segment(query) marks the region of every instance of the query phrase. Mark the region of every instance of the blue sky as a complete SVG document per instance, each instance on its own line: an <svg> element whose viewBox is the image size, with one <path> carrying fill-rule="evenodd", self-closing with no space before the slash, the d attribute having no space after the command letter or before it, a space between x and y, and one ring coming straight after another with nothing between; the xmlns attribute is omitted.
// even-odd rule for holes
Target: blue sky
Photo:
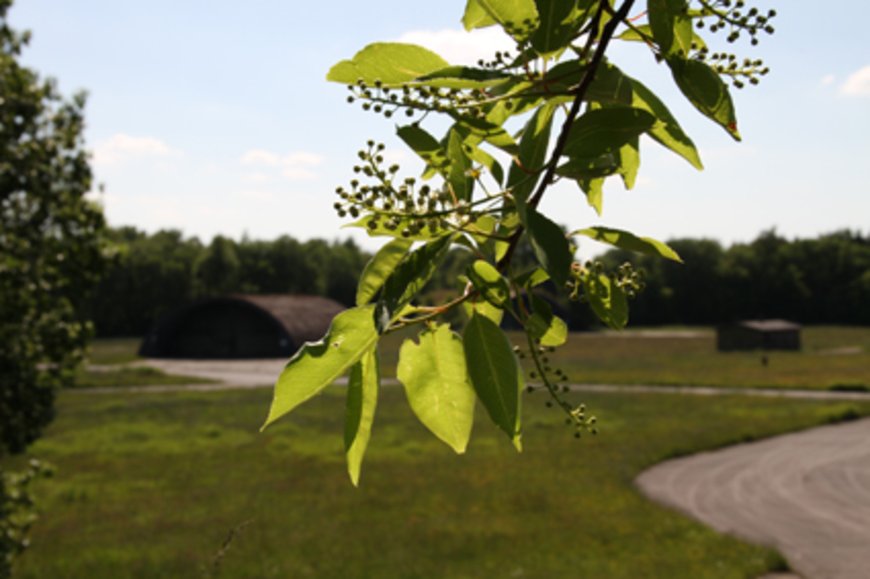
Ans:
<svg viewBox="0 0 870 579"><path fill-rule="evenodd" d="M14 27L33 31L33 41L23 60L45 75L56 77L63 92L89 91L87 141L94 154L95 175L106 186L102 199L111 225L133 225L149 231L170 227L207 239L216 234L270 239L285 233L301 239L354 237L370 250L383 243L346 229L332 211L334 188L349 181L357 149L369 138L386 141L390 155L413 173L417 167L393 136L394 123L344 103L346 90L323 80L330 65L377 40L405 40L429 45L448 59L474 59L504 45L494 28L475 36L461 32L460 20L465 0L430 2L369 1L340 3L257 0L243 3L220 0L128 2L101 0L18 0L9 14ZM640 179L634 191L608 187L603 217L595 216L577 189L567 184L553 190L543 206L572 228L602 223L661 238L710 237L726 243L749 240L772 226L787 237L807 237L845 227L870 233L870 45L865 28L870 18L870 4L853 0L827 4L802 0L756 5L777 8L776 33L754 48L742 42L734 50L740 56L762 57L773 71L758 87L734 92L743 143L736 143L692 109L670 85L669 75L644 52L630 47L615 49L610 58L659 92L699 148L706 168L702 173L650 141L643 143Z"/></svg>

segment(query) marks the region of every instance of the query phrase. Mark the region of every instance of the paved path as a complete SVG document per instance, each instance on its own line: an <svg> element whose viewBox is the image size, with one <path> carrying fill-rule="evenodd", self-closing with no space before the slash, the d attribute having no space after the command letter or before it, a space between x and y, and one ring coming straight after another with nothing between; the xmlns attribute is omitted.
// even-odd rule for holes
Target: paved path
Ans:
<svg viewBox="0 0 870 579"><path fill-rule="evenodd" d="M730 533L749 541L774 547L782 553L796 572L809 579L867 579L870 575L870 418L858 421L822 427L664 462L642 473L637 480L638 487L650 498L688 514L721 532Z"/></svg>

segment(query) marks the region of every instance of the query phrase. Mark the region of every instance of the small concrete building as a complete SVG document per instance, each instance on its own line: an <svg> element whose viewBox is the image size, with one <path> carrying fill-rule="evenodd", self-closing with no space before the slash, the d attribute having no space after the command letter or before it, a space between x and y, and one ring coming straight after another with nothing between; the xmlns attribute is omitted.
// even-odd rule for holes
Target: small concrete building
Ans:
<svg viewBox="0 0 870 579"><path fill-rule="evenodd" d="M800 328L799 324L783 320L773 319L771 320L745 320L730 324L720 325L717 329L717 347L719 351L774 350L801 350Z"/></svg>
<svg viewBox="0 0 870 579"><path fill-rule="evenodd" d="M272 358L291 356L304 342L319 340L327 331L332 318L345 307L326 297L299 295L232 295L224 297L204 299L176 310L163 317L143 340L139 353L145 357L203 359Z"/></svg>

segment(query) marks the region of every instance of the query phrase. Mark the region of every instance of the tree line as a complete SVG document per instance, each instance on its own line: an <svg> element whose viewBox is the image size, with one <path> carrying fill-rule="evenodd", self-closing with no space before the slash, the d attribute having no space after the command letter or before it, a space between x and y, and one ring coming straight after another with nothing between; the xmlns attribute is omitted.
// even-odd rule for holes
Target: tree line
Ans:
<svg viewBox="0 0 870 579"><path fill-rule="evenodd" d="M631 323L635 325L686 324L711 324L754 318L783 318L809 324L870 324L870 236L846 230L825 234L813 239L788 240L770 229L748 243L738 243L726 248L716 241L708 239L675 239L667 242L683 257L683 264L617 250L608 251L601 259L610 266L628 261L644 271L646 287L631 304Z"/></svg>
<svg viewBox="0 0 870 579"><path fill-rule="evenodd" d="M870 238L857 232L840 231L809 239L790 240L768 230L751 242L726 247L711 239L675 239L668 242L683 258L684 264L614 249L598 257L610 270L627 261L643 271L645 287L631 303L630 316L632 325L713 324L748 318L785 318L805 323L870 324ZM100 336L143 335L160 316L185 303L205 297L238 293L291 293L323 295L349 306L353 305L358 276L371 256L352 241L298 240L286 235L270 241L216 236L207 245L174 229L149 234L129 226L109 231L115 253L107 271L91 298L88 312ZM455 289L473 256L465 249L455 248L426 288L431 293ZM591 329L597 324L585 305L561 300L561 312L574 330Z"/></svg>
<svg viewBox="0 0 870 579"><path fill-rule="evenodd" d="M201 298L236 293L270 294L287 293L323 295L347 305L352 305L356 289L356 280L370 256L351 240L330 242L320 239L301 241L287 235L268 241L243 238L238 241L218 235L205 245L197 237L186 237L178 230L162 230L150 235L131 226L111 229L109 234L114 252L108 269L90 299L87 314L94 322L98 336L142 336L161 316L182 305Z"/></svg>

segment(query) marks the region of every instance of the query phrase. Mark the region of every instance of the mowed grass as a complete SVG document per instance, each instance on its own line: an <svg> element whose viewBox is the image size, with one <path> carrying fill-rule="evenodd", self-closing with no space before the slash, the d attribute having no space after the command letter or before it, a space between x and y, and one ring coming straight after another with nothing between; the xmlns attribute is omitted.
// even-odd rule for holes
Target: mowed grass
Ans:
<svg viewBox="0 0 870 579"><path fill-rule="evenodd" d="M360 489L353 488L346 477L342 440L344 391L334 386L263 433L257 431L269 406L269 390L243 390L206 393L117 394L61 393L56 420L30 453L56 465L56 478L38 483L38 502L44 513L32 531L32 545L15 568L19 578L220 577L452 578L557 577L649 578L746 578L783 565L775 553L723 536L647 501L634 489L632 481L644 467L669 457L870 412L869 404L654 394L585 394L582 398L599 420L601 434L576 440L558 412L544 407L541 393L525 395L524 452L519 455L480 412L467 455L457 456L422 428L408 409L401 387L383 387ZM242 525L217 567L213 559L230 531Z"/></svg>
<svg viewBox="0 0 870 579"><path fill-rule="evenodd" d="M192 376L168 374L159 369L148 366L116 366L118 367L94 369L85 368L78 371L75 378L74 387L79 388L114 388L130 386L163 385L203 384L217 382L207 378Z"/></svg>
<svg viewBox="0 0 870 579"><path fill-rule="evenodd" d="M571 335L567 344L551 355L552 365L563 370L573 383L674 385L726 387L762 387L816 389L870 389L870 328L828 327L806 327L802 332L803 348L800 352L767 351L717 353L714 332L708 329L693 337L669 337L667 333L657 335L644 330L603 333L576 333ZM516 335L514 341L518 345L522 336ZM767 359L767 365L762 364L763 354ZM682 329L697 333L698 329Z"/></svg>

